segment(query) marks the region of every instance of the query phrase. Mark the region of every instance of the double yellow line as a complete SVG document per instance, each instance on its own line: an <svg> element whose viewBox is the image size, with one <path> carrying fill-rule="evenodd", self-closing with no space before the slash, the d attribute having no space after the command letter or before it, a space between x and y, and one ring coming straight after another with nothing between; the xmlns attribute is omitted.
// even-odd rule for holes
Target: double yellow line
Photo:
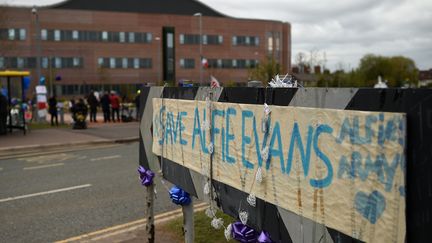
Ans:
<svg viewBox="0 0 432 243"><path fill-rule="evenodd" d="M81 235L70 238L63 240L55 242L58 243L67 243L74 242L91 241L95 241L103 239L127 232L129 232L141 227L145 227L147 219L142 219L111 227L96 231ZM181 208L175 210L156 215L154 218L154 224L160 224L165 222L176 218L181 216L182 210ZM194 212L202 211L208 207L208 203L202 203L194 205Z"/></svg>

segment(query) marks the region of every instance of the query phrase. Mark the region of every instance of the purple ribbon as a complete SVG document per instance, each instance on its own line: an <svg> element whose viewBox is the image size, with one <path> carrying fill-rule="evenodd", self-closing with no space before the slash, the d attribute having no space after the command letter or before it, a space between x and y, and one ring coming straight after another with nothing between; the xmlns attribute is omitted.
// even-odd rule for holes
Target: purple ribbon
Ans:
<svg viewBox="0 0 432 243"><path fill-rule="evenodd" d="M175 186L174 186L170 189L169 193L173 203L177 204L178 205L188 205L191 203L191 199L189 193L188 193L179 187Z"/></svg>
<svg viewBox="0 0 432 243"><path fill-rule="evenodd" d="M138 169L139 175L139 177L141 181L141 184L148 187L149 186L153 184L153 179L155 175L156 174L149 169L148 170L141 166L140 165Z"/></svg>
<svg viewBox="0 0 432 243"><path fill-rule="evenodd" d="M265 231L261 231L261 234L259 236L257 241L260 243L273 243L273 242L270 237L269 233Z"/></svg>
<svg viewBox="0 0 432 243"><path fill-rule="evenodd" d="M256 231L252 228L246 225L245 225L238 221L232 224L232 235L233 239L235 239L243 243L253 243L257 241L257 237L258 235Z"/></svg>

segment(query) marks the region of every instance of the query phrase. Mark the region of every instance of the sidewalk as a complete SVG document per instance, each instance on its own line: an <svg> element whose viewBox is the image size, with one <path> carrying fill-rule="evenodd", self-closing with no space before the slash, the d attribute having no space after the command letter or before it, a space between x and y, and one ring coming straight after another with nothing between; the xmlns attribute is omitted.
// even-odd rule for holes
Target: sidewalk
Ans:
<svg viewBox="0 0 432 243"><path fill-rule="evenodd" d="M55 128L29 130L25 136L21 130L13 130L13 132L0 136L0 155L3 155L9 152L30 149L37 149L58 147L63 146L67 146L91 144L104 143L127 142L138 141L139 137L139 123L135 121L126 123L112 123L104 123L102 117L97 117L98 123L90 123L87 119L88 129L80 130L75 130L71 128ZM70 124L70 119L66 114L65 119L65 123Z"/></svg>

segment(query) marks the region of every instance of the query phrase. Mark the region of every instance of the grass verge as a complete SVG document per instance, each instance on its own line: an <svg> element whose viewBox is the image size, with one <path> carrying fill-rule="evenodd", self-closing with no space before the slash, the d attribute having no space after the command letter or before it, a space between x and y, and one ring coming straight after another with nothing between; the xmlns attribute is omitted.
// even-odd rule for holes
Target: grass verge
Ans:
<svg viewBox="0 0 432 243"><path fill-rule="evenodd" d="M28 125L31 131L32 130L44 129L61 128L71 128L71 126L67 124L60 124L57 126L51 126L51 124L49 123L30 123Z"/></svg>
<svg viewBox="0 0 432 243"><path fill-rule="evenodd" d="M224 228L218 230L214 229L211 225L211 219L205 215L204 211L194 213L195 237L195 243L226 243L227 241L224 235ZM183 217L181 217L168 222L161 226L163 231L167 232L171 232L173 237L179 241L177 242L184 242L183 227ZM219 211L215 214L217 218L222 218L224 222L225 227L231 223L235 221L235 219ZM236 242L238 241L231 240L227 242Z"/></svg>

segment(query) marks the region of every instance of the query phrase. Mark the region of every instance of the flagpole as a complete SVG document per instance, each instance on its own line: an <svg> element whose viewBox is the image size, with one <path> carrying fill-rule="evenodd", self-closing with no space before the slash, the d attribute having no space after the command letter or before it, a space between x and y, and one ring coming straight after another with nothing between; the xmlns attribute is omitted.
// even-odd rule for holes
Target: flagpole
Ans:
<svg viewBox="0 0 432 243"><path fill-rule="evenodd" d="M196 13L193 15L199 17L199 46L200 64L200 86L204 85L203 84L202 78L203 70L203 65L202 60L203 62L202 49L202 13Z"/></svg>

